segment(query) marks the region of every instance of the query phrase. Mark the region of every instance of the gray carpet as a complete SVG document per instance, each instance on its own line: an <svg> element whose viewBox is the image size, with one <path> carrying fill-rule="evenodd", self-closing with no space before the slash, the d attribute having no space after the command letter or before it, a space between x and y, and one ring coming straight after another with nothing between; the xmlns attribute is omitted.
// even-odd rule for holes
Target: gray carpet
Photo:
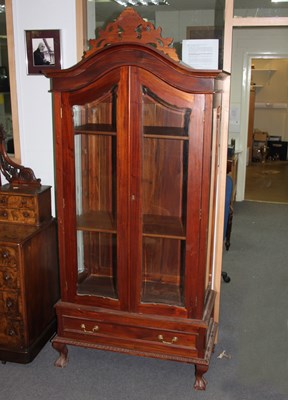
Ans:
<svg viewBox="0 0 288 400"><path fill-rule="evenodd" d="M205 393L193 391L194 373L194 366L179 363L142 358L81 348L69 348L70 361L66 369L58 369L52 365L57 355L48 343L32 363L25 365L9 363L0 366L0 399L11 400L32 400L36 399L69 400L192 400L288 400L288 261L288 205L242 202L235 205L234 219L230 250L224 253L223 268L231 277L231 283L222 283L221 319L220 324L219 341L212 359L210 368L206 376L208 383ZM231 358L217 358L224 350Z"/></svg>

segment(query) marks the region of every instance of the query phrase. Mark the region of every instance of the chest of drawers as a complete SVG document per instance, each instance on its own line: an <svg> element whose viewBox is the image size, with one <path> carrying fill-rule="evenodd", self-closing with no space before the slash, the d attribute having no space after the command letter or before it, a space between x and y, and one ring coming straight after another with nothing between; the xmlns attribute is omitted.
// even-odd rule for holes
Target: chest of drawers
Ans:
<svg viewBox="0 0 288 400"><path fill-rule="evenodd" d="M5 185L0 188L0 361L10 361L24 363L31 362L46 342L53 334L56 328L54 306L59 296L58 281L58 266L56 224L55 219L51 218L50 195L50 187L16 187Z"/></svg>

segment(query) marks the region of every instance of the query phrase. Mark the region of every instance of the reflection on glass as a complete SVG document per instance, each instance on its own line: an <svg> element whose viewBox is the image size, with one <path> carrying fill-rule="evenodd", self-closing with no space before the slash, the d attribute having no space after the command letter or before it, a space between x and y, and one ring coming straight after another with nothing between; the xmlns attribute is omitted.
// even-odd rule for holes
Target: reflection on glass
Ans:
<svg viewBox="0 0 288 400"><path fill-rule="evenodd" d="M239 17L281 17L288 17L288 3L283 2L279 2L275 3L271 1L267 2L256 0L250 0L243 3L243 0L234 0L234 16Z"/></svg>
<svg viewBox="0 0 288 400"><path fill-rule="evenodd" d="M117 297L117 255L116 208L116 132L113 114L114 96L112 91L96 101L73 107L73 115L75 130L75 165L77 230L76 234L77 238L78 284L77 293L83 295L94 295L113 298Z"/></svg>
<svg viewBox="0 0 288 400"><path fill-rule="evenodd" d="M143 195L143 256L142 279L142 302L155 302L176 305L183 305L184 289L182 284L185 271L186 211L187 203L187 176L189 125L191 109L187 108L179 108L164 101L151 92L147 88L143 88L144 120L143 171L142 175Z"/></svg>
<svg viewBox="0 0 288 400"><path fill-rule="evenodd" d="M9 74L8 51L7 41L6 24L6 20L5 5L2 5L0 11L0 75L0 124L2 124L6 133L6 146L8 154L14 154L13 128L12 127L11 103L10 94Z"/></svg>
<svg viewBox="0 0 288 400"><path fill-rule="evenodd" d="M163 37L168 38L173 38L173 46L176 50L179 59L182 59L182 43L184 39L219 39L219 67L221 70L223 63L224 10L225 8L225 1L215 1L200 0L203 7L199 10L200 3L186 0L184 1L173 1L173 4L168 4L160 6L153 6L151 0L148 6L137 6L129 5L143 18L155 25L156 28L163 27ZM119 4L115 1L94 0L96 3L87 0L87 12L89 17L95 13L95 18L88 18L87 33L89 38L99 29L115 20L125 8L124 6ZM197 21L196 24L191 21Z"/></svg>

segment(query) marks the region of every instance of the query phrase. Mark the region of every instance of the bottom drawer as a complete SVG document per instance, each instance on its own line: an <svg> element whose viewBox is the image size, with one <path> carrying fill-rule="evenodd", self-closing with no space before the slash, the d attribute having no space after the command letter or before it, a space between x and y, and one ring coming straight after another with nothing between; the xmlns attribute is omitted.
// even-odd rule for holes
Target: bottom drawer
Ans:
<svg viewBox="0 0 288 400"><path fill-rule="evenodd" d="M22 321L6 319L4 316L0 317L0 347L3 348L3 347L9 349L10 347L13 348L21 348L24 346L23 323Z"/></svg>
<svg viewBox="0 0 288 400"><path fill-rule="evenodd" d="M169 353L177 355L186 355L189 350L189 356L196 355L196 345L198 337L198 333L185 333L163 329L158 329L153 327L141 326L135 326L124 324L114 323L74 317L75 316L62 316L62 322L63 332L59 332L61 336L92 343L97 343L110 346L120 346L128 349L131 348L141 351L154 351L166 353L169 347Z"/></svg>

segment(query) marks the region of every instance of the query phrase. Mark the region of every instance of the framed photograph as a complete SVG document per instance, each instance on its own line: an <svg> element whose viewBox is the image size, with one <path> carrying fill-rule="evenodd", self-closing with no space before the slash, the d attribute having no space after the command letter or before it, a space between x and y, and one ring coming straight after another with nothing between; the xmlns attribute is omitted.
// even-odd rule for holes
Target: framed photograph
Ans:
<svg viewBox="0 0 288 400"><path fill-rule="evenodd" d="M61 67L60 35L60 30L31 30L25 31L26 37L27 63L27 70L28 74L42 74L42 70L46 68L53 69L60 69Z"/></svg>

